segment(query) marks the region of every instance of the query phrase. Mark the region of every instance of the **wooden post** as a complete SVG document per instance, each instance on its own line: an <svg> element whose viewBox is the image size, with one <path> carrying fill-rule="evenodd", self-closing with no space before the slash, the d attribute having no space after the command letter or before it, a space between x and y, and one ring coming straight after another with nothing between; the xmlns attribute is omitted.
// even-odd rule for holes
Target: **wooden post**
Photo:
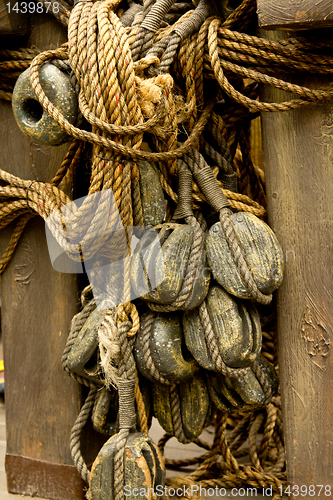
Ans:
<svg viewBox="0 0 333 500"><path fill-rule="evenodd" d="M326 498L333 489L333 352L333 250L332 246L333 224L333 170L332 166L333 138L333 101L316 105L309 105L293 111L274 113L262 113L263 149L266 178L269 221L283 248L285 260L284 281L277 295L279 358L288 480L295 487L295 498L299 486L299 497L303 486L302 498ZM267 87L262 90L262 100L278 102L285 101L294 97L285 92ZM305 77L296 83L312 87L323 84L323 78ZM273 39L271 32L267 37Z"/></svg>
<svg viewBox="0 0 333 500"><path fill-rule="evenodd" d="M61 357L67 338L71 319L79 308L77 275L59 273L52 269L46 242L44 221L37 216L30 221L12 260L2 276L1 288L2 310L2 330L4 343L5 393L7 428L6 470L8 488L10 492L59 500L84 500L84 484L78 474L71 458L69 447L70 430L78 414L81 402L81 390L79 384L65 374L61 365ZM17 176L30 180L50 181L68 149L68 144L57 147L34 145L19 129L16 125L10 103L0 102L0 133L2 144L1 167ZM40 48L56 48L66 40L66 32L50 15L50 21L33 30L28 46L35 45ZM1 232L1 251L5 250L6 236Z"/></svg>

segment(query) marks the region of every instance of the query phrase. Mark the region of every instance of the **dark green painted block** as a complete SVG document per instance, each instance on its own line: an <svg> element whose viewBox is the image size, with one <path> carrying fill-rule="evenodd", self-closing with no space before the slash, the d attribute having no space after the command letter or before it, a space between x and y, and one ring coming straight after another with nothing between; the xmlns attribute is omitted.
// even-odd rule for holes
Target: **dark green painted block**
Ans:
<svg viewBox="0 0 333 500"><path fill-rule="evenodd" d="M19 127L24 134L31 138L33 142L46 145L57 145L70 139L67 134L58 124L41 106L32 88L29 77L29 68L19 76L13 91L12 104L14 116ZM51 63L46 63L41 68L39 73L40 77L40 83L46 95L50 101L71 124L75 124L77 120L78 106L76 94L68 76Z"/></svg>
<svg viewBox="0 0 333 500"><path fill-rule="evenodd" d="M231 215L240 244L243 249L247 263L251 270L255 281L260 291L265 294L270 294L279 287L282 282L283 274L283 255L282 250L272 229L266 224L252 214L241 212ZM214 277L222 287L231 294L241 298L251 298L243 283L219 222L211 227L206 239L206 247L208 262Z"/></svg>

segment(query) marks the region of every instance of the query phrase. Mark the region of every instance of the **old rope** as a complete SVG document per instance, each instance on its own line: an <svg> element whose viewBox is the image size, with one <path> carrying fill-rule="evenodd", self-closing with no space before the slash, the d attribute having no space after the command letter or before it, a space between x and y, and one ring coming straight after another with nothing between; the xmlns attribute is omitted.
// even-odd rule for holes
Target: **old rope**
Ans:
<svg viewBox="0 0 333 500"><path fill-rule="evenodd" d="M333 95L332 87L312 89L290 82L285 75L306 73L327 74L333 71L332 40L298 37L272 42L252 35L257 2L245 0L229 15L215 12L208 1L178 3L171 0L145 0L142 6L133 2L123 5L115 1L79 1L73 6L71 1L60 0L59 12L53 12L58 21L68 28L68 42L59 49L40 52L37 48L0 51L0 98L10 101L16 78L29 66L32 86L41 105L72 139L68 152L54 177L48 183L20 179L0 169L0 230L16 220L8 246L0 262L0 274L7 267L28 221L37 213L45 220L53 215L51 232L73 260L83 260L82 254L104 258L100 253L106 240L101 235L117 226L119 217L125 227L144 224L137 163L141 159L157 163L162 186L168 202L166 220L173 219L178 200L177 189L180 170L184 164L193 174L188 204L192 203L195 214L185 212L181 218L194 228L195 235L182 292L170 306L150 304L154 310L175 310L187 304L207 220L212 221L211 205L216 210L233 257L238 266L243 282L253 298L265 304L271 299L258 290L230 220L229 209L243 210L265 219L264 173L252 162L249 141L250 122L261 112L279 112L331 99ZM165 460L173 469L196 465L197 469L186 475L167 479L167 485L174 487L195 484L204 487L237 487L250 485L259 488L271 486L277 498L281 485L286 481L281 404L279 397L271 397L270 388L258 362L251 367L261 385L269 402L266 408L232 415L219 412L215 415L215 435L212 447L196 440L206 451L203 455L187 460ZM124 263L123 304L117 307L115 301L104 312L99 327L99 353L105 384L117 386L119 393L120 417L114 466L115 477L114 494L117 500L122 498L124 482L124 448L138 411L141 430L148 433L148 421L131 348L137 331L143 338L145 366L152 377L169 386L174 430L179 441L186 442L181 424L178 392L175 387L161 375L151 356L149 339L154 313L149 313L141 324L138 311L130 299L129 262ZM89 289L82 294L82 311L74 317L62 361L65 370L91 390L73 427L70 446L74 462L84 480L88 482L90 473L80 451L83 428L92 410L98 388L96 384L70 371L67 364L68 353L89 316L97 307L96 301L88 299ZM48 99L39 81L39 69L45 62L52 62L70 74L78 95L81 117L76 125L70 124ZM61 209L72 201L64 192L80 171L83 156L90 157L91 180L85 202L65 215ZM247 369L233 369L226 366L219 354L206 306L205 302L198 308L208 349L218 370L230 377L245 374ZM293 99L281 103L266 103L259 100L259 84L267 84L293 94ZM267 324L263 333L263 355L277 365L274 321ZM80 241L80 253L62 231L70 218L74 241ZM165 436L158 445L163 449L170 436ZM107 191L112 190L113 200L107 198ZM147 140L151 151L141 146ZM116 277L110 278L115 287Z"/></svg>

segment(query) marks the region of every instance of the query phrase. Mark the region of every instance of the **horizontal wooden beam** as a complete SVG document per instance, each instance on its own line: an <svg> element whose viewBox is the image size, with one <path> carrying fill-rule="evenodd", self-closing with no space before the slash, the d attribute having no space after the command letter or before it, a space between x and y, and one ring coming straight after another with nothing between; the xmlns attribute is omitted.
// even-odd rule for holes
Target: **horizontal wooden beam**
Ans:
<svg viewBox="0 0 333 500"><path fill-rule="evenodd" d="M291 29L295 30L304 29L315 29L333 26L333 3L329 0L324 0L315 2L314 0L301 0L297 1L285 0L278 1L274 0L257 0L257 9L259 26L266 29Z"/></svg>
<svg viewBox="0 0 333 500"><path fill-rule="evenodd" d="M52 463L16 455L6 454L5 460L5 464L7 475L7 488L10 493L47 498L51 498L54 500L85 500L85 494L84 492L85 484L78 474L75 466Z"/></svg>

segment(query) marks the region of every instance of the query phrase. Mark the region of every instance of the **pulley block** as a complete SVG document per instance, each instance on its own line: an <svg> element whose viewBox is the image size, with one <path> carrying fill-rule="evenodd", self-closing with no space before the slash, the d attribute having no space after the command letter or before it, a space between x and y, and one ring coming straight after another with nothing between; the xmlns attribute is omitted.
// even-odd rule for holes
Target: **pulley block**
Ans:
<svg viewBox="0 0 333 500"><path fill-rule="evenodd" d="M238 240L243 251L246 262L251 270L258 289L264 294L270 294L278 288L282 282L283 274L283 255L282 250L273 231L269 226L252 214L243 212L231 214L231 218L234 225ZM252 298L245 286L233 258L224 233L219 222L213 225L210 229L206 239L206 247L208 263L212 271L213 276L216 280L225 290L231 294L241 298Z"/></svg>
<svg viewBox="0 0 333 500"><path fill-rule="evenodd" d="M128 435L125 446L124 455L124 483L126 490L124 492L128 500L148 499L148 494L152 489L156 490L158 486L163 489L165 481L165 473L163 459L157 447L150 437L142 433L134 433ZM94 462L92 468L89 481L91 500L112 500L115 498L114 487L115 480L114 467L115 458L117 451L117 435L114 435L103 445Z"/></svg>
<svg viewBox="0 0 333 500"><path fill-rule="evenodd" d="M199 374L194 377L185 381L178 385L170 387L155 382L152 387L154 415L158 420L161 426L167 434L177 437L177 432L175 428L175 421L177 418L173 413L173 408L175 404L174 398L178 399L179 404L178 408L180 412L182 431L188 441L192 441L200 435L203 430L209 423L211 413L210 400L206 384L202 376Z"/></svg>
<svg viewBox="0 0 333 500"><path fill-rule="evenodd" d="M185 345L181 315L177 312L167 314L161 313L144 313L142 316L140 329L137 334L136 341L133 352L139 369L144 376L150 380L155 381L153 376L147 367L146 342L149 342L148 346L152 360L160 375L169 381L175 383L192 377L199 370L199 366L192 356ZM146 340L146 336L147 320L151 318L148 338L150 339Z"/></svg>
<svg viewBox="0 0 333 500"><path fill-rule="evenodd" d="M156 226L152 229L147 231L137 244L131 262L131 283L136 295L148 301L161 304L172 304L181 291L190 255L194 233L193 226L173 223L164 223ZM210 279L210 271L207 267L205 251L202 251L200 262L196 270L194 283L189 297L184 308L192 309L201 303L207 295Z"/></svg>
<svg viewBox="0 0 333 500"><path fill-rule="evenodd" d="M70 139L67 134L53 118L43 108L39 102L31 85L29 77L29 67L18 78L13 91L12 102L12 106L15 119L22 132L30 138L33 142L44 145L57 145ZM77 120L78 109L77 96L69 78L70 77L51 63L46 63L40 68L39 73L40 83L47 97L54 106L71 124L75 124Z"/></svg>
<svg viewBox="0 0 333 500"><path fill-rule="evenodd" d="M73 343L67 357L67 366L70 371L99 385L104 385L104 378L99 365L99 351L98 328L103 314L96 308L89 316Z"/></svg>
<svg viewBox="0 0 333 500"><path fill-rule="evenodd" d="M97 393L91 417L93 426L96 431L103 434L111 436L119 431L119 401L117 389L112 387L108 388L104 387ZM145 408L145 412L148 419L148 426L150 426L152 417L151 399L150 392L149 383L147 380L143 380L140 384L140 388ZM139 431L141 431L140 426L140 420L137 413L137 419L136 426Z"/></svg>
<svg viewBox="0 0 333 500"><path fill-rule="evenodd" d="M268 402L264 389L259 380L252 369L248 369L245 375L237 377L226 377L219 373L206 371L206 381L211 399L215 406L220 410L227 411L231 413L242 410L251 410L265 406ZM256 361L258 364L265 379L265 383L269 384L272 395L276 394L278 387L278 378L273 365L268 362L264 356L259 355Z"/></svg>
<svg viewBox="0 0 333 500"><path fill-rule="evenodd" d="M255 306L252 302L239 300L228 293L219 285L212 285L209 290L206 301L208 314L221 357L225 364L231 367L245 367L254 362L261 349L262 336L259 316ZM198 363L204 368L210 370L216 369L209 352L209 346L206 342L204 328L201 321L198 308L185 312L183 318L184 333L186 345Z"/></svg>
<svg viewBox="0 0 333 500"><path fill-rule="evenodd" d="M143 213L144 223L145 226L155 226L162 223L165 215L166 203L164 198L163 191L158 171L155 165L146 161L138 161L138 167L140 176L139 178L141 201Z"/></svg>

